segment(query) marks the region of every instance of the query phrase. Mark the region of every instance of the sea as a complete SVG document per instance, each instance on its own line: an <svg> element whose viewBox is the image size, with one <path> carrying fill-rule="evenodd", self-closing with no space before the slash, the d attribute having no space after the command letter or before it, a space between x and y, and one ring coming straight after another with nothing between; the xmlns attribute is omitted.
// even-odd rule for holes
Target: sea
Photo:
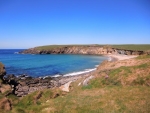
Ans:
<svg viewBox="0 0 150 113"><path fill-rule="evenodd" d="M12 74L16 75L17 76L25 74L26 75L33 77L40 77L51 76L56 77L61 75L66 76L74 76L76 75L86 73L95 70L98 65L103 61L107 59L108 58L104 56L86 55L81 55L63 54L47 54L43 55L31 54L19 54L18 52L25 50L23 49L0 49L0 62L2 62L5 66L5 70L6 68L7 75Z"/></svg>

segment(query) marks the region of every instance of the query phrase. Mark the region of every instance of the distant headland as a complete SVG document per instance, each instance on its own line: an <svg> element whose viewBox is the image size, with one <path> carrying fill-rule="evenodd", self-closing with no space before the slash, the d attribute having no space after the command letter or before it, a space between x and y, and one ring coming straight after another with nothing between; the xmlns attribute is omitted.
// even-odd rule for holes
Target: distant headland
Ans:
<svg viewBox="0 0 150 113"><path fill-rule="evenodd" d="M28 49L20 52L20 53L25 54L79 54L96 55L102 55L115 54L132 55L142 55L144 54L149 55L150 53L150 44L139 44L133 45L135 44L118 45L101 45L96 44L92 45L53 45L41 46Z"/></svg>

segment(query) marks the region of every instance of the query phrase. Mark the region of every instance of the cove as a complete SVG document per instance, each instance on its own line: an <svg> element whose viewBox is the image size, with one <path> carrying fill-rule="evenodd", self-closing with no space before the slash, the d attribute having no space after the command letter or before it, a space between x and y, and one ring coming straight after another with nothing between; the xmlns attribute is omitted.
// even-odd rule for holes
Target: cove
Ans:
<svg viewBox="0 0 150 113"><path fill-rule="evenodd" d="M25 54L16 54L22 50L18 49L6 49L4 50L0 50L0 61L4 64L6 68L7 74L11 74L20 75L25 74L34 77L52 76L63 75L74 75L90 71L91 70L92 70L103 61L107 59L108 58L103 56L85 55L81 55L63 54L47 54L43 55Z"/></svg>

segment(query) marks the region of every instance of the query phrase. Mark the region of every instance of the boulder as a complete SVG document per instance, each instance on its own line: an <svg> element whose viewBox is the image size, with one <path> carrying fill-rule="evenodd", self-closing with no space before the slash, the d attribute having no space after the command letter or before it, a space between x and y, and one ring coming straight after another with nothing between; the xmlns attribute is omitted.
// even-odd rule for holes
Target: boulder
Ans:
<svg viewBox="0 0 150 113"><path fill-rule="evenodd" d="M0 91L1 93L5 95L10 95L8 94L12 93L12 89L10 85L6 84L1 84Z"/></svg>
<svg viewBox="0 0 150 113"><path fill-rule="evenodd" d="M94 79L94 76L91 76L87 78L83 81L83 86L87 86L89 82L93 77Z"/></svg>
<svg viewBox="0 0 150 113"><path fill-rule="evenodd" d="M59 87L62 91L69 92L70 88L70 83L71 85L72 81L69 81L69 82Z"/></svg>

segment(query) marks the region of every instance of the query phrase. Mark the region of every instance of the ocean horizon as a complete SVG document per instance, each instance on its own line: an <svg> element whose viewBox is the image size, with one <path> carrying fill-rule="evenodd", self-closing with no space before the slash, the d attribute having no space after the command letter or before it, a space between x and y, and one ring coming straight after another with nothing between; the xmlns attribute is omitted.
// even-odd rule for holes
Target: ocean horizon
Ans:
<svg viewBox="0 0 150 113"><path fill-rule="evenodd" d="M108 58L104 56L86 55L82 55L64 54L47 54L43 55L33 54L19 54L17 53L26 49L0 49L0 62L2 62L5 66L7 74L7 75L12 74L16 75L17 76L25 74L26 75L33 77L37 77L54 76L64 75L65 76L72 76L89 72L95 70L98 65L103 61L107 59Z"/></svg>

